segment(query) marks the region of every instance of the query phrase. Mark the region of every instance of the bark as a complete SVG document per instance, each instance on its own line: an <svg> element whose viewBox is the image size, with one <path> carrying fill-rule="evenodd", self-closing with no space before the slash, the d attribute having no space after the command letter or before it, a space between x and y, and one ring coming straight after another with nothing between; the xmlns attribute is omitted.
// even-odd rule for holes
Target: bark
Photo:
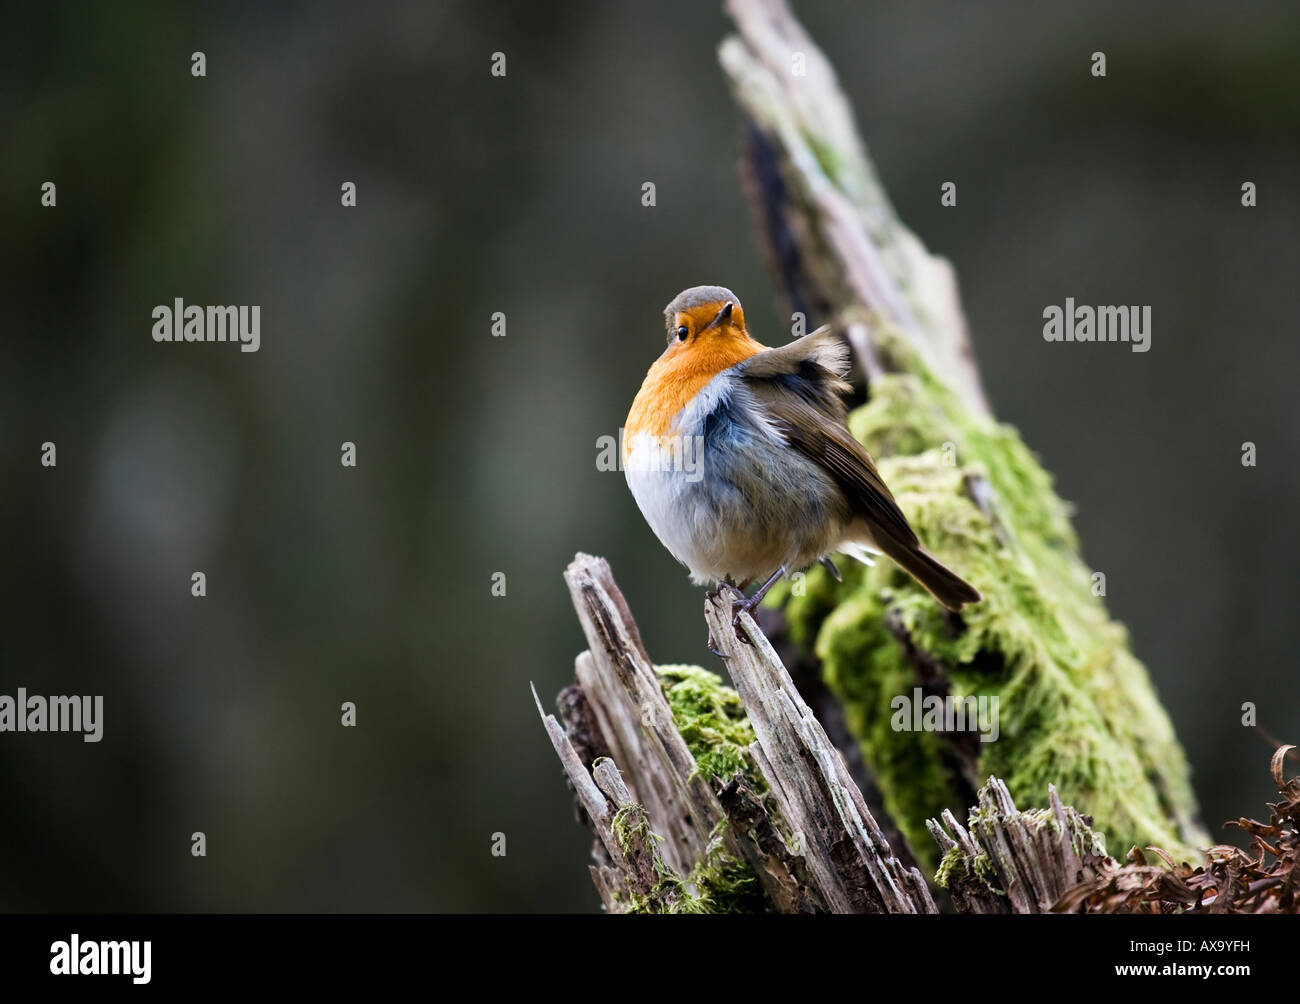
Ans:
<svg viewBox="0 0 1300 1004"><path fill-rule="evenodd" d="M579 554L564 575L590 647L576 659L581 702L568 690L561 696L574 732L585 746L609 750L591 765L580 759L569 731L538 705L545 727L600 849L592 876L608 911L680 912L708 908L718 895L711 885L754 878L765 908L777 912L936 912L921 871L899 862L846 767L755 622L746 615L742 627L755 641L743 641L732 627L729 601L713 598L705 613L737 682L755 738L745 750L761 790L743 774L710 778L699 770L606 561Z"/></svg>

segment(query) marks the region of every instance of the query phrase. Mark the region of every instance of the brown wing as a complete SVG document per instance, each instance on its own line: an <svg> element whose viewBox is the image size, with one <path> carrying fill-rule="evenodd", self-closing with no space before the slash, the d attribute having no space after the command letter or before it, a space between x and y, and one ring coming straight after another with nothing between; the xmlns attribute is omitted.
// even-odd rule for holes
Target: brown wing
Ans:
<svg viewBox="0 0 1300 1004"><path fill-rule="evenodd" d="M920 543L879 474L869 454L847 429L844 398L851 388L839 375L847 365L844 345L825 328L782 347L765 351L739 365L737 369L765 415L772 421L792 446L826 470L847 495L853 511L867 518L875 532L885 534L906 548Z"/></svg>

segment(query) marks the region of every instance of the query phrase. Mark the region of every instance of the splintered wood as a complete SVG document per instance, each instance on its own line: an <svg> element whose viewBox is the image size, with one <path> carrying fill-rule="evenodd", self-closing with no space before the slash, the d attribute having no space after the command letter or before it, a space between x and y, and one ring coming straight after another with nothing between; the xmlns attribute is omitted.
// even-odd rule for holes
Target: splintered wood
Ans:
<svg viewBox="0 0 1300 1004"><path fill-rule="evenodd" d="M563 703L566 724L537 707L585 818L597 837L592 877L608 911L679 909L693 897L692 874L721 840L722 850L752 869L772 912L859 912L934 913L936 908L920 871L901 865L868 809L841 756L795 688L782 663L751 619L744 615L740 629L755 641L742 641L732 627L729 601L710 599L705 613L736 683L757 739L747 750L770 791L758 794L739 775L715 790L695 766L624 599L603 559L579 554L564 575L590 647L575 660L579 697L567 691ZM592 764L582 761L574 737L588 754L598 753Z"/></svg>
<svg viewBox="0 0 1300 1004"><path fill-rule="evenodd" d="M979 805L972 809L966 830L948 810L943 813L943 825L931 818L926 826L945 853L943 870L956 907L964 913L1049 913L1068 891L1114 864L1090 827L1091 819L1062 804L1054 785L1048 785L1050 809L1020 811L1016 807L1004 782L992 776L979 793Z"/></svg>

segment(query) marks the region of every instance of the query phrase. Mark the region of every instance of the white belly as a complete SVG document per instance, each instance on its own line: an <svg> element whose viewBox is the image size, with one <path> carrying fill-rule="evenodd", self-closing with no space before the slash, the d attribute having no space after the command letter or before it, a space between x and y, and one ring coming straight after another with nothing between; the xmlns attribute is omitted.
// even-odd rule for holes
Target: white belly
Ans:
<svg viewBox="0 0 1300 1004"><path fill-rule="evenodd" d="M702 519L707 523L707 514L701 512L692 485L702 483L703 472L688 469L679 460L687 456L684 449L676 451L654 436L640 435L633 439L625 464L625 475L632 494L652 531L675 558L689 569L697 582L718 581L726 574L713 567L713 558L701 544Z"/></svg>
<svg viewBox="0 0 1300 1004"><path fill-rule="evenodd" d="M844 534L844 499L823 472L782 443L769 442L761 434L713 444L702 456L653 436L636 436L624 465L628 485L648 524L669 552L688 568L695 582L763 580L783 565L791 572L804 568L824 554L837 548Z"/></svg>

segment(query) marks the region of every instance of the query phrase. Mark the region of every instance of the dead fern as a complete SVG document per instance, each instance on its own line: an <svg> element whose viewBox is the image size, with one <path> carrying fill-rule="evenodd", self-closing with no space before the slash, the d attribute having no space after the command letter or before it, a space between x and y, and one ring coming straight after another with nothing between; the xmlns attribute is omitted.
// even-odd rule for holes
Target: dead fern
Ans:
<svg viewBox="0 0 1300 1004"><path fill-rule="evenodd" d="M1153 865L1140 847L1131 849L1127 866L1111 860L1101 865L1098 875L1065 893L1052 909L1058 913L1242 913L1267 914L1300 912L1300 777L1284 778L1283 768L1286 755L1294 746L1279 746L1271 760L1271 775L1282 799L1267 805L1271 818L1268 824L1244 817L1225 826L1234 826L1252 835L1250 851L1229 845L1218 845L1206 851L1204 863L1197 867L1178 862L1159 848L1146 848L1164 863Z"/></svg>

